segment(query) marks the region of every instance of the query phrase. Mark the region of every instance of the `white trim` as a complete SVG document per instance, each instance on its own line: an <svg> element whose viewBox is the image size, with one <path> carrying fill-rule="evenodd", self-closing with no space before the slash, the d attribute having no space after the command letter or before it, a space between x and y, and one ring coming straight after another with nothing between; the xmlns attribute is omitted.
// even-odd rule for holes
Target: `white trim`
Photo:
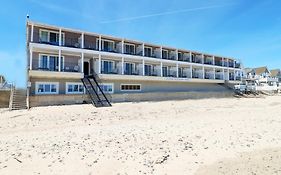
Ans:
<svg viewBox="0 0 281 175"><path fill-rule="evenodd" d="M39 41L41 38L41 32L43 31L48 32L48 41L46 42L50 42L50 33L55 33L60 35L60 32L59 31L55 31L46 29L39 29ZM63 39L61 45L64 45L65 43L65 33L63 32L61 32L62 38ZM59 39L60 41L60 38Z"/></svg>
<svg viewBox="0 0 281 175"><path fill-rule="evenodd" d="M145 51L146 47L147 49L151 49L150 55L153 56L152 53L153 55L153 47L145 46L144 47L144 51L143 49L144 53L143 56L145 56Z"/></svg>
<svg viewBox="0 0 281 175"><path fill-rule="evenodd" d="M127 43L125 41L124 45L125 53L129 53L128 52L126 49L126 45L131 46L135 47L134 48L134 53L132 54L136 54L136 48L135 44Z"/></svg>
<svg viewBox="0 0 281 175"><path fill-rule="evenodd" d="M136 92L142 91L142 89L141 84L133 84L129 83L131 84L126 83L128 84L120 84L120 91L125 92L123 91ZM122 90L122 86L124 86L125 85L131 85L136 86L140 86L140 89L138 90Z"/></svg>
<svg viewBox="0 0 281 175"><path fill-rule="evenodd" d="M112 86L112 91L105 91L102 89L104 93L106 93L113 94L114 92L114 83L102 83L99 85L105 86L103 85L107 85Z"/></svg>
<svg viewBox="0 0 281 175"><path fill-rule="evenodd" d="M85 89L83 83L75 82L66 82L65 85L65 94L84 94L85 93ZM78 92L80 91L76 92L69 92L68 89L68 85L76 85L80 86L80 84L83 88L83 92ZM78 89L79 91L79 88Z"/></svg>
<svg viewBox="0 0 281 175"><path fill-rule="evenodd" d="M49 70L50 66L49 64L50 62L50 58L51 56L56 57L60 58L59 57L59 55L51 54L49 54L39 53L39 57L38 61L39 59L38 64L38 68L40 68L40 61L41 63L42 56L47 56L47 67ZM62 62L62 66L60 67L64 68L65 64L65 61L64 56L61 56L63 60Z"/></svg>
<svg viewBox="0 0 281 175"><path fill-rule="evenodd" d="M35 94L37 95L52 94L59 94L59 82L35 82ZM39 85L56 85L56 92L38 92Z"/></svg>
<svg viewBox="0 0 281 175"><path fill-rule="evenodd" d="M32 24L31 27L31 38L30 39L32 43L34 40L34 24Z"/></svg>

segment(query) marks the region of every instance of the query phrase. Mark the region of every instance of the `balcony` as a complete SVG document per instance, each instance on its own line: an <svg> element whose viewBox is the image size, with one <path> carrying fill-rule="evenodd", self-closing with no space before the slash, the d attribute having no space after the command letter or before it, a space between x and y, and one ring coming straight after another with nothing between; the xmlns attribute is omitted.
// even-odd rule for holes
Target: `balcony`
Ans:
<svg viewBox="0 0 281 175"><path fill-rule="evenodd" d="M241 68L241 64L240 63L236 63L235 66L235 68Z"/></svg>
<svg viewBox="0 0 281 175"><path fill-rule="evenodd" d="M228 63L228 67L229 67L233 68L234 66L234 62L230 62Z"/></svg>
<svg viewBox="0 0 281 175"><path fill-rule="evenodd" d="M178 77L181 78L191 78L190 71L190 70L191 69L182 67L178 69Z"/></svg>
<svg viewBox="0 0 281 175"><path fill-rule="evenodd" d="M214 72L212 71L207 71L209 72L205 72L204 75L204 79L214 79Z"/></svg>
<svg viewBox="0 0 281 175"><path fill-rule="evenodd" d="M101 73L104 74L119 74L119 69L117 68L108 68L102 67Z"/></svg>
<svg viewBox="0 0 281 175"><path fill-rule="evenodd" d="M146 63L144 73L145 76L159 76L158 73L159 72L161 71L155 67L157 66L153 65L147 65Z"/></svg>
<svg viewBox="0 0 281 175"><path fill-rule="evenodd" d="M132 55L136 55L141 56L143 55L142 44L140 43L130 43L126 42L128 43L124 43L124 54Z"/></svg>
<svg viewBox="0 0 281 175"><path fill-rule="evenodd" d="M215 75L215 79L218 80L223 80L223 72L216 72Z"/></svg>
<svg viewBox="0 0 281 175"><path fill-rule="evenodd" d="M34 77L54 78L78 78L78 79L83 77L83 73L81 71L81 66L79 65L78 60L74 61L63 61L61 64L61 69L59 70L58 62L57 61L53 61L49 59L49 63L47 60L48 59L38 61L38 59L34 59L33 62L32 70L29 70L29 76Z"/></svg>
<svg viewBox="0 0 281 175"><path fill-rule="evenodd" d="M213 61L212 58L206 57L204 59L204 64L211 65L213 65Z"/></svg>
<svg viewBox="0 0 281 175"><path fill-rule="evenodd" d="M202 61L202 58L198 56L192 56L192 62L195 63L200 63L201 65Z"/></svg>
<svg viewBox="0 0 281 175"><path fill-rule="evenodd" d="M218 66L222 66L222 64L223 66L222 61L215 61L215 65Z"/></svg>
<svg viewBox="0 0 281 175"><path fill-rule="evenodd" d="M192 73L192 78L201 79L203 79L203 74L202 70L193 70Z"/></svg>

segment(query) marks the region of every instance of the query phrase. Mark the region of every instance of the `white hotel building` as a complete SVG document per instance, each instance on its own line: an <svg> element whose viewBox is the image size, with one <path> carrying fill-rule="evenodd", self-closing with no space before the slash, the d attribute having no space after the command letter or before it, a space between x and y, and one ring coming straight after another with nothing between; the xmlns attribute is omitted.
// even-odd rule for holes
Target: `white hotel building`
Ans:
<svg viewBox="0 0 281 175"><path fill-rule="evenodd" d="M239 83L241 80L241 75L242 71L240 62L234 58L175 48L117 37L44 24L30 21L27 21L27 57L28 65L27 69L29 98L30 106L81 103L89 100L88 95L81 80L86 76L93 75L99 80L99 86L105 94L111 94L111 101L133 101L189 98L214 97L224 96L231 93L224 85ZM99 94L101 90L96 90Z"/></svg>

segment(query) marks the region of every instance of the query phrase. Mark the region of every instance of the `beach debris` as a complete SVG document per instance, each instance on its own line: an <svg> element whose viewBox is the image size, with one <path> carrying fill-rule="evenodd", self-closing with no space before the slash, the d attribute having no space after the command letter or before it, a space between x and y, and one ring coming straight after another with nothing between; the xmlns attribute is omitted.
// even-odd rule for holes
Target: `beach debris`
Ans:
<svg viewBox="0 0 281 175"><path fill-rule="evenodd" d="M165 162L166 160L167 162L167 160L170 155L168 154L166 155L165 155L156 160L155 164L161 164Z"/></svg>
<svg viewBox="0 0 281 175"><path fill-rule="evenodd" d="M22 161L16 158L13 158L20 163L22 163Z"/></svg>

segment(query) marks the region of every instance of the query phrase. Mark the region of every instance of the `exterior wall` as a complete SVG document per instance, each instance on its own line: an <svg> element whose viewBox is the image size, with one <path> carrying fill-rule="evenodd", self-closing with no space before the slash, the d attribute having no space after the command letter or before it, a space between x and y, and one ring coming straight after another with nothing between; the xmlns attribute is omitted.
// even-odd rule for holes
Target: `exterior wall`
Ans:
<svg viewBox="0 0 281 175"><path fill-rule="evenodd" d="M115 81L106 80L102 80L103 83L114 83L114 93L118 94L123 93L133 93L154 92L188 92L192 91L197 92L216 92L225 91L224 87L217 84L205 83L197 83L177 82L169 82L149 81L119 81L113 80ZM121 85L122 84L141 84L141 91L138 92L134 91L121 91L120 87Z"/></svg>
<svg viewBox="0 0 281 175"><path fill-rule="evenodd" d="M112 103L125 102L132 102L151 101L155 101L176 100L193 99L216 98L229 98L233 96L233 92L231 91L227 91L227 90L223 92L199 92L201 93L195 92L164 92L166 93L160 92L146 93L116 94L112 94ZM90 103L89 97L86 95L44 95L42 96L39 95L35 96L30 96L30 107L43 106L58 105L81 104L86 103Z"/></svg>
<svg viewBox="0 0 281 175"><path fill-rule="evenodd" d="M31 84L30 91L30 95L35 95L36 87L36 82L58 82L59 84L59 94L65 94L66 92L66 82L74 82L81 83L81 80L77 79L78 80L72 79L55 79L39 78L31 78L30 80ZM45 95L37 95L40 96L47 96Z"/></svg>
<svg viewBox="0 0 281 175"><path fill-rule="evenodd" d="M42 95L30 96L30 107L43 106L59 105L63 105L78 104L89 103L89 99L87 95L82 94L78 95L79 94L68 95L64 94L62 95Z"/></svg>

